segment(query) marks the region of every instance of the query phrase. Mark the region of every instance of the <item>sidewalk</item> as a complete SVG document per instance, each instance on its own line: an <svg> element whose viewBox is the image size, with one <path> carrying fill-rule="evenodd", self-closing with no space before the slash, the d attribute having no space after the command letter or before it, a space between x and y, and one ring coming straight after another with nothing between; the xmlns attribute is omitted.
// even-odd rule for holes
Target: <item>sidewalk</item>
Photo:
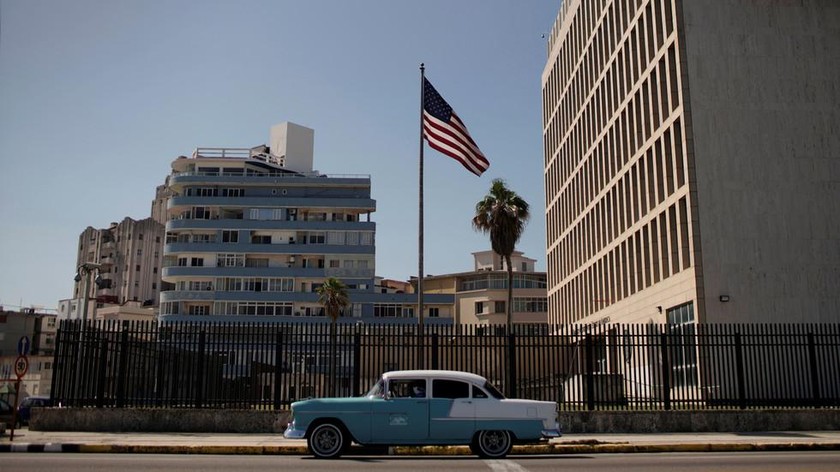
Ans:
<svg viewBox="0 0 840 472"><path fill-rule="evenodd" d="M10 430L0 437L0 452L44 452L218 454L273 454L298 455L307 454L306 441L285 439L279 434L146 433L114 433L30 431L25 428L15 431L14 442L10 441ZM568 435L545 444L533 446L515 446L511 454L582 454L648 452L711 452L734 451L809 450L840 450L840 431L818 431L813 432L703 433L625 434ZM391 454L470 455L469 449L463 446L447 447L396 447L389 450Z"/></svg>

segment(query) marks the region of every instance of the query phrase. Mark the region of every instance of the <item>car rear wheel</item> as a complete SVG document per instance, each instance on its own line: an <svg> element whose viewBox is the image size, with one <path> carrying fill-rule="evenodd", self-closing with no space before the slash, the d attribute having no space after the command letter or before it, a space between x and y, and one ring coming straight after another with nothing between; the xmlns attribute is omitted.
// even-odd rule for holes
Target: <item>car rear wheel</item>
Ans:
<svg viewBox="0 0 840 472"><path fill-rule="evenodd" d="M325 459L335 458L339 457L345 448L346 438L344 433L341 427L332 423L324 423L314 427L307 440L308 447L315 457Z"/></svg>
<svg viewBox="0 0 840 472"><path fill-rule="evenodd" d="M485 458L503 458L508 454L512 446L512 439L509 431L499 430L486 430L478 433L470 449L480 457Z"/></svg>

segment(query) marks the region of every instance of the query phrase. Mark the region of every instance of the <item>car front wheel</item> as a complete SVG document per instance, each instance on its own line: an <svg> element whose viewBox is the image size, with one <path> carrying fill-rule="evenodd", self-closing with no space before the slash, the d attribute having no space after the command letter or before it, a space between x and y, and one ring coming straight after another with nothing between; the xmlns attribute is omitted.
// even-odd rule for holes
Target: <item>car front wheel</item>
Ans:
<svg viewBox="0 0 840 472"><path fill-rule="evenodd" d="M512 439L509 431L499 430L491 430L487 431L482 431L478 433L470 449L480 457L485 458L503 458L508 454L512 446Z"/></svg>
<svg viewBox="0 0 840 472"><path fill-rule="evenodd" d="M314 428L308 438L307 443L308 447L315 457L325 459L336 458L340 456L344 448L346 439L341 427L331 423L323 423Z"/></svg>

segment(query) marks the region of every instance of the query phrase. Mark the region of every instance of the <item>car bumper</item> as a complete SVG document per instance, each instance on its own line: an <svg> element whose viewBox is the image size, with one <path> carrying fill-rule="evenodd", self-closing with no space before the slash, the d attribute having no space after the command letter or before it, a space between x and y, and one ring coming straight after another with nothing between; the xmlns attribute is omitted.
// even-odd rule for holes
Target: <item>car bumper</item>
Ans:
<svg viewBox="0 0 840 472"><path fill-rule="evenodd" d="M548 429L542 429L541 434L543 439L548 439L557 438L563 435L561 431L558 423L555 423L554 428Z"/></svg>
<svg viewBox="0 0 840 472"><path fill-rule="evenodd" d="M297 429L293 420L287 427L283 435L287 439L304 439L306 431L305 430Z"/></svg>

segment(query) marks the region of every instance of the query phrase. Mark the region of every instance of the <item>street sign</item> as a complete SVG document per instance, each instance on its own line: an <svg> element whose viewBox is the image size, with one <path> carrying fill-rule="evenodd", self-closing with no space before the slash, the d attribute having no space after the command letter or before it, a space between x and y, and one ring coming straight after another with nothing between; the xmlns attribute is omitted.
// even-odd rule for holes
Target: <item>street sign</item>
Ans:
<svg viewBox="0 0 840 472"><path fill-rule="evenodd" d="M17 347L17 353L21 356L28 356L30 352L31 344L30 339L26 336L22 336L19 340Z"/></svg>
<svg viewBox="0 0 840 472"><path fill-rule="evenodd" d="M18 379L21 379L25 375L28 370L29 366L29 362L26 356L20 355L16 360L14 364L15 372Z"/></svg>

